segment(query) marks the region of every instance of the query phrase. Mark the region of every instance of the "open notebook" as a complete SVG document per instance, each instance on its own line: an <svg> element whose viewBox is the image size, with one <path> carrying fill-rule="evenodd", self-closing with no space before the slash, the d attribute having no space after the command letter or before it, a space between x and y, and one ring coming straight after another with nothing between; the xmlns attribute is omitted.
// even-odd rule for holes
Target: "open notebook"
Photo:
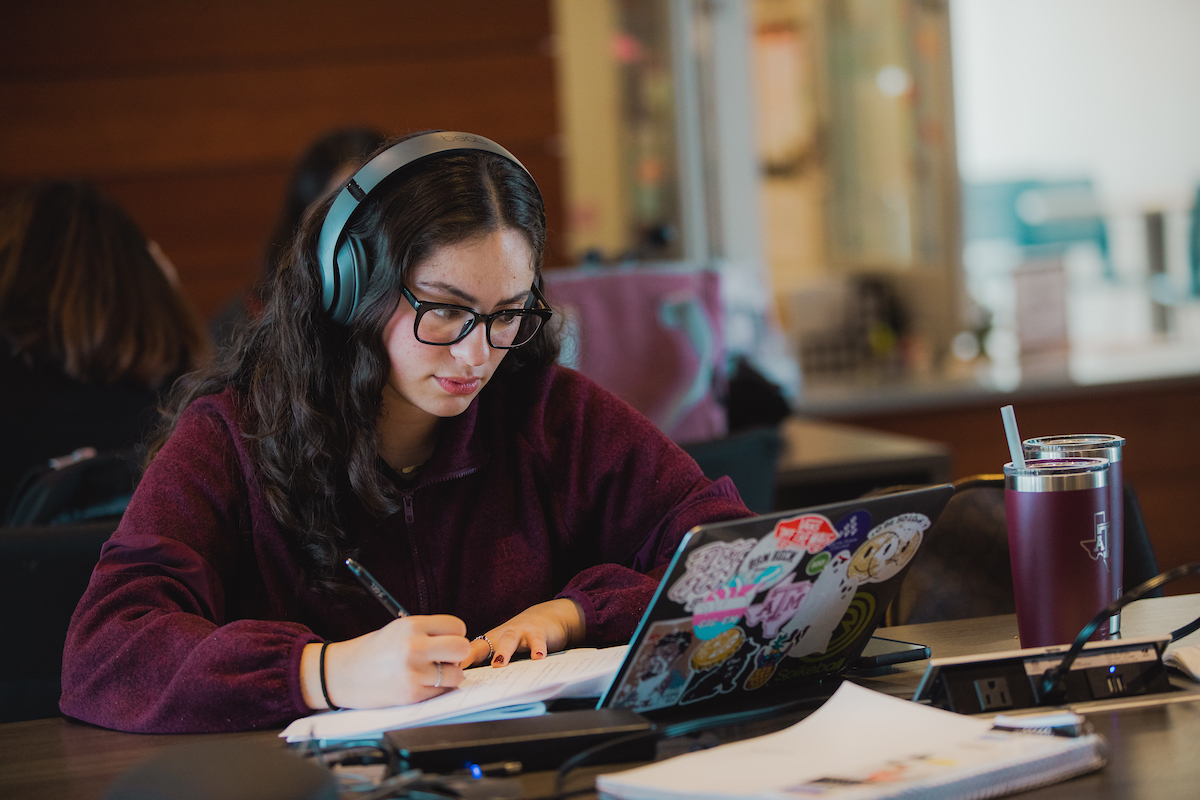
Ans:
<svg viewBox="0 0 1200 800"><path fill-rule="evenodd" d="M1101 768L1105 763L1105 740L1094 734L1067 737L996 729L992 721L927 707L844 682L831 699L804 720L782 731L680 756L622 772L597 776L596 785L603 796L629 800L748 800L789 797L834 800L879 800L883 798L973 798L996 797L1052 783Z"/></svg>
<svg viewBox="0 0 1200 800"><path fill-rule="evenodd" d="M690 719L731 713L809 698L819 702L837 687L827 679L847 670L865 648L896 592L924 534L954 492L949 484L696 527L681 542L628 647L570 651L537 661L517 661L501 669L485 667L468 670L462 687L413 706L316 714L293 722L282 733L289 741L367 739L394 729L432 723L541 713L546 701L561 697L601 696L598 707L625 707L654 719Z"/></svg>

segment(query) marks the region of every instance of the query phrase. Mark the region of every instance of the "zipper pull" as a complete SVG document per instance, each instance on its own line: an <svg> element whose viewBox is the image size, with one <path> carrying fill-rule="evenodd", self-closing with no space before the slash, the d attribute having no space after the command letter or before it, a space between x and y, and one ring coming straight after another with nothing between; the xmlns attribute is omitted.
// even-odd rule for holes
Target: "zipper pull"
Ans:
<svg viewBox="0 0 1200 800"><path fill-rule="evenodd" d="M414 522L414 516L411 492L406 492L403 496L403 504L405 516L405 521L410 524Z"/></svg>

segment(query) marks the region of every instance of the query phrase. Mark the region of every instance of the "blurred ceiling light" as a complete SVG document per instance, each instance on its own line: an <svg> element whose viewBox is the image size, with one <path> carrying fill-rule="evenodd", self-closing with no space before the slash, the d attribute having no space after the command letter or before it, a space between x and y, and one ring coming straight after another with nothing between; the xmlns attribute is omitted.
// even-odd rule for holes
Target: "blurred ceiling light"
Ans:
<svg viewBox="0 0 1200 800"><path fill-rule="evenodd" d="M876 85L885 96L892 97L899 97L908 92L911 84L910 74L902 67L895 65L889 65L880 69L876 75Z"/></svg>

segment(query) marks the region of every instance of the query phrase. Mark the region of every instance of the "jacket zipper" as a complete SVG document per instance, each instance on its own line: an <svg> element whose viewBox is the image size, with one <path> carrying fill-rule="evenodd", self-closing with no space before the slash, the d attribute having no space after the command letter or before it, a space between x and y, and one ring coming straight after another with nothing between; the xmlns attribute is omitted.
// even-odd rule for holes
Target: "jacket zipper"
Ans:
<svg viewBox="0 0 1200 800"><path fill-rule="evenodd" d="M402 493L402 502L406 525L408 526L407 537L417 578L420 609L421 614L430 614L430 604L428 588L424 572L421 566L419 551L412 527L415 520L413 501L414 488ZM459 472L444 476L430 483L439 483L463 477L476 471L474 467Z"/></svg>

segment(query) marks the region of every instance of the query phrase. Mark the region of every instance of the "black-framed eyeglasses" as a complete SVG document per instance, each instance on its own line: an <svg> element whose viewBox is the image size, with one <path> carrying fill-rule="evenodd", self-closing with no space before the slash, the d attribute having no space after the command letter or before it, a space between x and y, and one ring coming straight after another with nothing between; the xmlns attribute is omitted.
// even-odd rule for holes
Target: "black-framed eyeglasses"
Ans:
<svg viewBox="0 0 1200 800"><path fill-rule="evenodd" d="M536 285L532 286L532 293L526 307L518 309L506 309L490 314L481 314L467 307L457 305L417 300L406 286L401 285L402 295L416 311L414 326L414 337L421 343L439 346L453 345L466 337L480 321L484 323L487 341L490 347L497 349L512 349L528 343L542 326L552 317L553 311ZM536 302L541 307L528 307Z"/></svg>

